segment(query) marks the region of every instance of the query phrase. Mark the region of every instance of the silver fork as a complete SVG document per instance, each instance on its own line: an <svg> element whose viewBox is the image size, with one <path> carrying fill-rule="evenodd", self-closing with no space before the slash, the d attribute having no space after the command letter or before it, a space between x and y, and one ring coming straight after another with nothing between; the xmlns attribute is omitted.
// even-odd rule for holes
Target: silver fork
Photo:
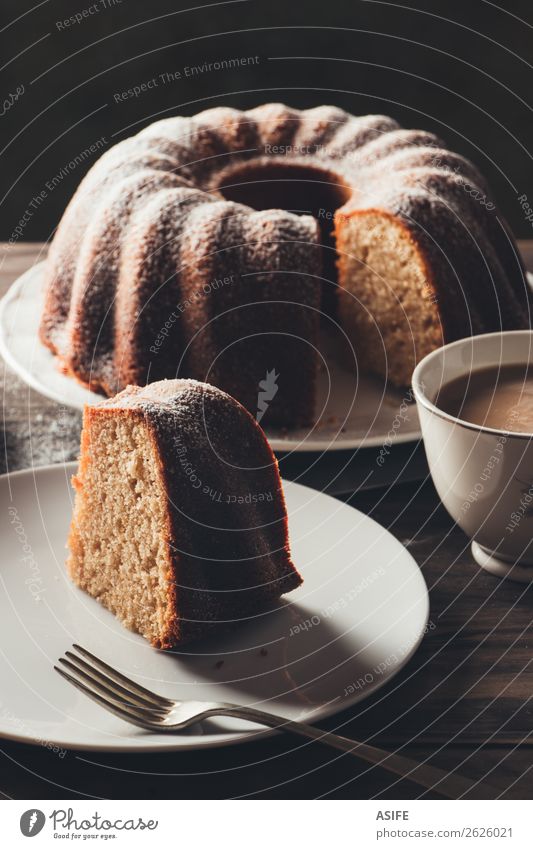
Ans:
<svg viewBox="0 0 533 849"><path fill-rule="evenodd" d="M468 798L494 799L500 792L488 785L454 773L449 773L425 763L420 763L398 754L390 753L373 746L324 731L308 724L287 719L264 711L229 703L173 700L152 692L133 681L79 645L73 644L74 652L68 650L54 669L71 684L104 708L129 723L145 730L161 733L177 733L213 716L228 716L260 724L269 728L292 733L322 743L342 752L348 753L365 762L379 766L388 772L415 783L427 790L431 790L446 798L457 799L468 793Z"/></svg>

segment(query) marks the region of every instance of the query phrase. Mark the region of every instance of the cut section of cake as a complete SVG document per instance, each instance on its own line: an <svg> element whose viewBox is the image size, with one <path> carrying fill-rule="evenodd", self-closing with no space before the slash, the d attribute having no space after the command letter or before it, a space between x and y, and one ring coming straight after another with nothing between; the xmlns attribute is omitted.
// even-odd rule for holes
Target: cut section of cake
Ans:
<svg viewBox="0 0 533 849"><path fill-rule="evenodd" d="M113 612L126 627L146 637L155 647L168 649L272 610L281 595L298 587L302 580L291 561L285 503L276 460L258 423L235 399L215 387L192 380L162 380L142 388L130 386L113 398L85 408L79 469L74 481L76 496L69 540L68 572L75 583Z"/></svg>

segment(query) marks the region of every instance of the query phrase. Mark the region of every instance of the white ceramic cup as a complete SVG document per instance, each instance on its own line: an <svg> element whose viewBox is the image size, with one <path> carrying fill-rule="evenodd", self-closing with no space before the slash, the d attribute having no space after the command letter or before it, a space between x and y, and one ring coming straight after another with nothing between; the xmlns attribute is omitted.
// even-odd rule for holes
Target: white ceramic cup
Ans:
<svg viewBox="0 0 533 849"><path fill-rule="evenodd" d="M473 539L472 554L479 565L496 575L523 582L533 582L533 434L517 433L476 425L455 417L441 410L435 402L439 389L447 382L481 368L533 362L533 331L526 330L498 332L469 338L451 343L427 355L417 366L413 375L413 390L417 405L428 463L434 484L444 505L457 524Z"/></svg>

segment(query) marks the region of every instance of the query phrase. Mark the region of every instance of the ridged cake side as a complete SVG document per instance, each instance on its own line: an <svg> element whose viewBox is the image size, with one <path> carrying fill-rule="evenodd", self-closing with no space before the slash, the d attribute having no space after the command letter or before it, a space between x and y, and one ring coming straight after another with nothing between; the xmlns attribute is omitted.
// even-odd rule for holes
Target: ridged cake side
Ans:
<svg viewBox="0 0 533 849"><path fill-rule="evenodd" d="M524 270L513 239L477 169L429 132L402 129L393 119L379 115L355 117L332 105L302 111L272 102L244 112L222 106L193 116L160 120L107 152L88 174L67 209L52 244L47 265L47 296L40 338L57 354L64 368L89 386L110 395L127 384L180 375L210 380L235 395L254 413L259 383L271 369L280 374L279 391L267 411L270 423L303 424L312 421L319 312L336 313L330 292L339 293L339 316L344 330L360 361L400 385L409 384L414 362L437 345L473 333L530 326L531 300ZM295 193L300 184L326 198L318 215L308 191L299 209ZM283 203L275 203L275 190L291 184ZM253 204L235 201L254 192Z"/></svg>

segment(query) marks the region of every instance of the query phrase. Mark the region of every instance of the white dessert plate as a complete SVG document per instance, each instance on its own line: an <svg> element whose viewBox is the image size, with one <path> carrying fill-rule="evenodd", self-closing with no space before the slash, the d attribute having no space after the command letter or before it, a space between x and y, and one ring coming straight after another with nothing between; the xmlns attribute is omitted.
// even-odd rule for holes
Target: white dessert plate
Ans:
<svg viewBox="0 0 533 849"><path fill-rule="evenodd" d="M386 388L381 380L357 374L343 367L332 356L328 360L330 370L319 373L316 409L321 413L313 427L288 430L266 430L272 449L279 451L327 451L382 446L388 439L396 444L418 440L421 436L416 408L409 392ZM43 263L39 263L28 270L14 282L0 304L0 352L9 365L24 381L43 395L61 404L82 410L85 403L96 403L102 397L87 390L74 379L61 373L51 352L39 342L38 331L43 301Z"/></svg>
<svg viewBox="0 0 533 849"><path fill-rule="evenodd" d="M226 745L273 733L234 719L212 719L185 733L173 735L150 734L125 723L97 706L53 671L53 663L76 641L147 687L178 699L215 700L251 705L289 718L315 722L351 706L387 684L412 656L425 633L429 607L427 588L418 566L402 545L387 531L370 518L334 498L294 483L285 482L293 556L305 583L283 600L278 609L239 626L222 638L204 641L175 653L156 651L142 638L124 629L99 603L75 587L64 573L65 546L73 495L69 481L76 467L73 463L27 470L0 477L0 530L3 552L0 574L0 678L1 684L0 737L53 747L103 751L145 751L191 749Z"/></svg>

